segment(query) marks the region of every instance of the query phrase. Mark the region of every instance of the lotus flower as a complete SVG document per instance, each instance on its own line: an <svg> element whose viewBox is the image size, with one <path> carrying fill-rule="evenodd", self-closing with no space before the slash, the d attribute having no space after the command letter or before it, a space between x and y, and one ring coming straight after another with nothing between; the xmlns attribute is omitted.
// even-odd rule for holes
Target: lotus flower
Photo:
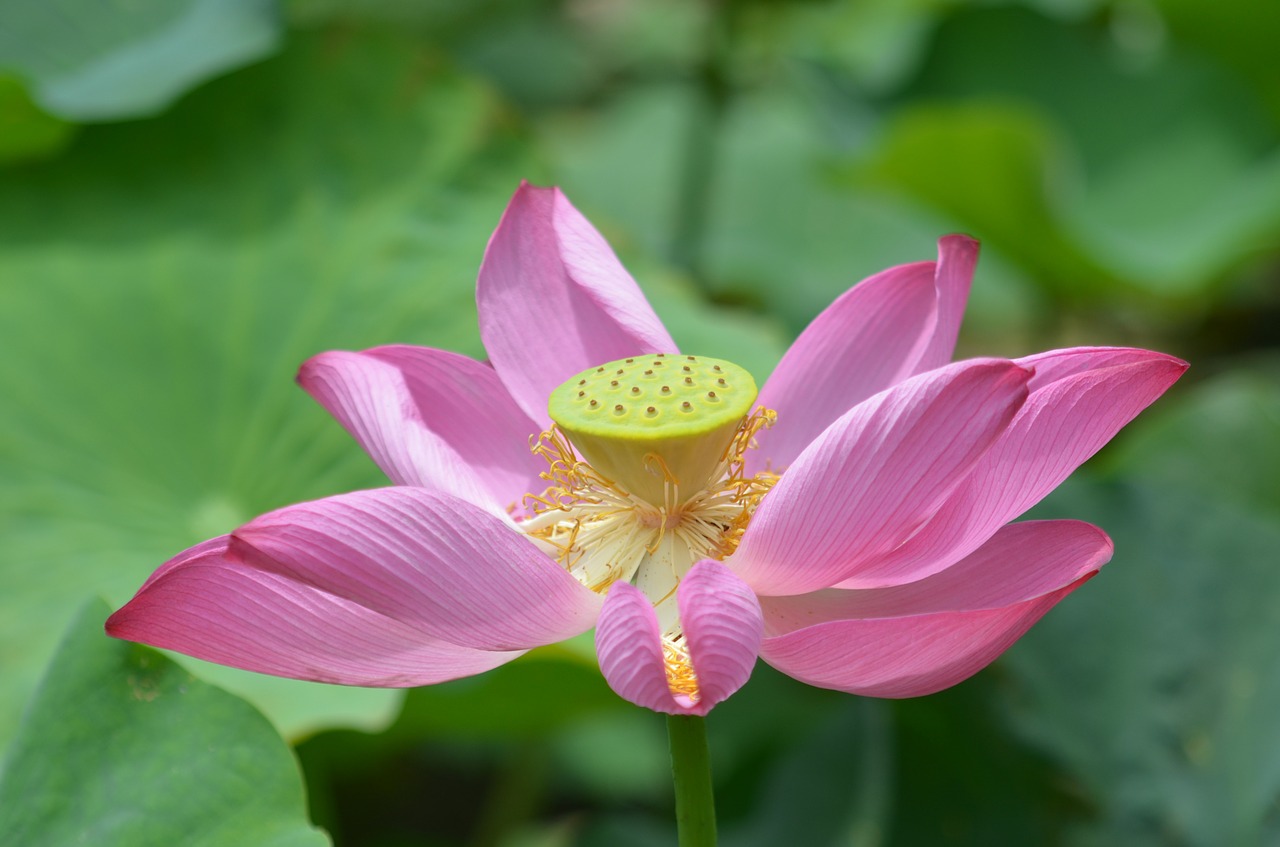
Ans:
<svg viewBox="0 0 1280 847"><path fill-rule="evenodd" d="M682 354L608 245L558 190L521 186L489 243L478 279L479 322L489 364L443 350L406 346L320 354L302 365L298 381L363 445L394 485L281 508L180 554L162 566L107 623L108 633L244 669L288 677L364 686L418 686L476 674L595 627L600 669L619 696L659 712L703 715L746 682L758 657L806 684L894 699L927 694L955 684L983 668L1111 558L1112 543L1100 528L1070 520L1014 522L1171 385L1187 366L1173 357L1138 349L1076 347L1012 360L987 358L949 364L977 256L977 242L959 235L940 239L938 261L895 266L847 290L802 333L758 393L751 376L730 362Z"/></svg>

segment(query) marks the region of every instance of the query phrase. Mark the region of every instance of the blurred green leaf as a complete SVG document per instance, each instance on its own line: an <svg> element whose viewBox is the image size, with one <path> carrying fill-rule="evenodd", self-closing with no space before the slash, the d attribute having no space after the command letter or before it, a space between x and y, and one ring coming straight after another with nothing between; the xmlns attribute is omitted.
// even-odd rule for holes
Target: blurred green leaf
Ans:
<svg viewBox="0 0 1280 847"><path fill-rule="evenodd" d="M565 823L556 823L542 827L531 827L517 831L504 838L499 842L498 847L571 847L573 843L573 828L571 824Z"/></svg>
<svg viewBox="0 0 1280 847"><path fill-rule="evenodd" d="M1084 186L1064 208L1064 222L1103 263L1144 289L1176 297L1194 294L1215 282L1233 266L1273 242L1280 232L1280 152L1257 158L1241 148L1240 139L1225 128L1204 122L1171 130L1145 148L1118 157L1108 172Z"/></svg>
<svg viewBox="0 0 1280 847"><path fill-rule="evenodd" d="M1021 7L975 4L961 7L941 21L927 62L903 94L904 101L969 101L1013 104L1034 115L1067 141L1088 176L1107 176L1137 152L1155 150L1166 135L1203 124L1223 129L1250 153L1266 153L1275 136L1257 97L1229 73L1166 42L1142 46L1116 29L1099 27L1096 22L1060 22Z"/></svg>
<svg viewBox="0 0 1280 847"><path fill-rule="evenodd" d="M501 0L285 0L282 4L286 17L290 22L305 25L323 24L336 20L350 23L371 22L392 22L403 25L429 23L440 28L450 28L459 20L465 18L479 10L483 13L491 12Z"/></svg>
<svg viewBox="0 0 1280 847"><path fill-rule="evenodd" d="M762 304L797 333L837 296L859 280L891 265L935 257L935 238L954 228L943 218L883 193L850 189L835 178L836 153L813 114L781 89L738 101L723 124L704 259L715 292L722 298Z"/></svg>
<svg viewBox="0 0 1280 847"><path fill-rule="evenodd" d="M629 262L647 297L682 351L726 359L746 369L761 386L777 364L788 345L788 332L775 317L746 309L713 306L707 303L688 279L651 262Z"/></svg>
<svg viewBox="0 0 1280 847"><path fill-rule="evenodd" d="M18 78L0 74L0 165L17 161L27 161L50 157L65 147L73 135L74 126L44 112L31 99L24 84Z"/></svg>
<svg viewBox="0 0 1280 847"><path fill-rule="evenodd" d="M631 813L613 815L589 822L574 842L575 847L669 847L677 840L674 823L660 823L652 818Z"/></svg>
<svg viewBox="0 0 1280 847"><path fill-rule="evenodd" d="M750 818L723 828L723 843L729 847L767 847L786 843L828 847L851 844L867 847L886 843L887 813L891 802L893 755L887 705L882 701L845 697L831 717L811 727L804 739L787 747L760 789Z"/></svg>
<svg viewBox="0 0 1280 847"><path fill-rule="evenodd" d="M1210 55L1217 61L1241 74L1251 82L1270 105L1273 118L1280 124L1280 75L1276 74L1275 47L1280 41L1280 5L1272 3L1258 3L1253 0L1222 0L1212 5L1193 0L1152 0L1152 6L1161 27L1166 28L1170 37L1177 42Z"/></svg>
<svg viewBox="0 0 1280 847"><path fill-rule="evenodd" d="M933 257L935 238L953 228L943 219L881 193L849 190L831 176L837 153L809 110L787 97L786 90L776 89L736 100L722 123L713 127L715 154L706 236L699 258L711 293L720 302L758 309L793 335L843 291L862 278L893 264ZM683 144L699 100L683 86L637 87L595 115L569 113L542 123L543 139L551 151L557 176L588 214L618 224L647 251L670 256L678 235L669 229L677 204Z"/></svg>
<svg viewBox="0 0 1280 847"><path fill-rule="evenodd" d="M560 650L553 649L536 653L482 675L410 691L402 715L390 732L405 738L445 737L450 738L543 738L590 717L635 708L612 692L603 679L593 658L589 662L560 655Z"/></svg>
<svg viewBox="0 0 1280 847"><path fill-rule="evenodd" d="M1206 384L1187 405L1148 425L1154 444L1125 458L1128 482L1107 485L1082 479L1062 488L1036 511L1037 516L1069 515L1097 522L1113 535L1118 553L1099 577L1044 619L1004 660L1018 683L1013 713L1024 735L1066 765L1096 808L1096 818L1073 832L1072 844L1266 844L1280 839L1280 585L1276 560L1280 531L1274 512L1241 505L1238 497L1268 479L1267 505L1274 505L1280 461L1275 418L1266 415L1280 399L1274 379L1264 390L1257 381L1244 393L1234 377L1220 385ZM1185 408L1199 408L1203 415L1187 415ZM1238 416L1228 427L1212 425Z"/></svg>
<svg viewBox="0 0 1280 847"><path fill-rule="evenodd" d="M500 129L500 106L485 89L448 72L436 56L401 38L348 34L300 39L285 56L213 83L155 122L88 128L75 148L55 164L12 173L0 204L0 392L0 530L6 539L0 576L5 613L0 616L0 740L7 737L78 597L93 589L122 604L154 568L185 547L275 506L386 482L347 434L292 383L297 366L309 355L333 347L360 348L393 341L429 343L478 355L473 280L488 235L527 166L521 147ZM290 735L338 722L373 727L390 719L400 693L291 682L205 666L200 672L249 697Z"/></svg>
<svg viewBox="0 0 1280 847"><path fill-rule="evenodd" d="M1058 845L1065 823L1079 819L1085 810L1058 769L1039 751L1029 747L1011 727L1000 710L1007 671L1002 660L973 678L938 694L891 703L895 726L892 811L887 842L898 847L986 847L990 845Z"/></svg>
<svg viewBox="0 0 1280 847"><path fill-rule="evenodd" d="M98 600L79 610L32 703L0 776L0 845L92 844L98 847L145 847L250 844L266 847L299 847L329 844L328 838L308 824L300 775L292 754L263 716L244 701L200 681L150 648L109 639L101 629L109 608Z"/></svg>
<svg viewBox="0 0 1280 847"><path fill-rule="evenodd" d="M573 721L562 726L554 739L555 760L561 774L556 781L558 790L570 788L606 803L622 803L656 799L661 803L671 796L671 762L667 737L662 717L622 702L623 708Z"/></svg>
<svg viewBox="0 0 1280 847"><path fill-rule="evenodd" d="M1280 516L1280 361L1275 360L1229 370L1162 403L1155 415L1142 423L1141 436L1127 439L1110 458L1109 471L1120 476L1140 476L1143 480L1181 491L1193 491L1227 505L1274 519Z"/></svg>
<svg viewBox="0 0 1280 847"><path fill-rule="evenodd" d="M0 67L16 71L32 81L35 98L49 112L70 120L97 121L138 117L157 113L187 91L211 77L267 56L276 49L280 34L273 0L187 0L177 3L154 0L105 3L92 0L9 0L0 34Z"/></svg>
<svg viewBox="0 0 1280 847"><path fill-rule="evenodd" d="M598 224L616 248L625 251L628 245L623 236L647 253L669 256L673 232L669 232L678 197L682 128L698 101L688 86L665 85L661 86L635 86L596 110L554 113L543 118L535 127L549 156L556 179L583 212ZM618 231L610 231L611 220Z"/></svg>
<svg viewBox="0 0 1280 847"><path fill-rule="evenodd" d="M1158 15L1135 20L1136 4L1117 4L1110 29L1053 21L1026 9L973 6L958 10L940 26L925 66L902 96L908 111L886 144L887 174L910 192L949 211L1066 294L1079 287L1097 296L1110 277L1146 291L1184 297L1201 291L1239 261L1280 234L1280 136L1263 100L1235 75L1163 38ZM1007 121L1020 114L1021 129Z"/></svg>
<svg viewBox="0 0 1280 847"><path fill-rule="evenodd" d="M284 0L287 19L304 24L332 21L360 22L381 21L412 29L422 38L449 53L462 67L496 86L515 103L534 114L555 105L596 101L626 87L628 77L652 74L660 77L696 64L705 43L705 25L713 10L703 4L674 0L652 0L599 3L558 0Z"/></svg>
<svg viewBox="0 0 1280 847"><path fill-rule="evenodd" d="M878 151L870 161L858 169L858 176L885 187L896 186L964 222L973 236L998 246L1063 293L1073 290L1077 281L1090 285L1084 292L1096 294L1106 276L1062 234L1048 195L1062 153L1051 130L1033 111L1007 104L969 103L908 106L893 116Z"/></svg>
<svg viewBox="0 0 1280 847"><path fill-rule="evenodd" d="M450 47L462 67L491 81L513 100L529 109L582 97L600 82L585 45L568 20L548 4L525 3L508 3L498 14L481 19L480 25L462 33Z"/></svg>
<svg viewBox="0 0 1280 847"><path fill-rule="evenodd" d="M826 2L768 3L745 4L734 57L743 75L757 73L761 65L806 63L815 65L838 80L839 85L862 92L884 93L897 85L922 62L929 35L941 10L955 4L952 0L866 0L856 3Z"/></svg>

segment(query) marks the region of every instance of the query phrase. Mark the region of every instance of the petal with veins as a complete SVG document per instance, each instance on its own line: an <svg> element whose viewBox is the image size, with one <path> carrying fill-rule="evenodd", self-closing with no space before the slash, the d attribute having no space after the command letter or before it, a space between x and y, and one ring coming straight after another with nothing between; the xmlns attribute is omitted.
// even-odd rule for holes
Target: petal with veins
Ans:
<svg viewBox="0 0 1280 847"><path fill-rule="evenodd" d="M1160 395L1185 371L1186 363L1167 355L1134 349L1085 348L1049 352L1017 361L1020 365L1036 368L1035 388L1006 431L926 525L902 546L887 552L840 583L839 588L866 588L915 581L937 572L981 546L999 528L1038 502Z"/></svg>
<svg viewBox="0 0 1280 847"><path fill-rule="evenodd" d="M543 430L548 422L546 404L552 390L573 374L605 362L647 353L676 352L677 348L637 285L619 262L609 245L557 188L537 188L524 183L515 194L489 243L480 269L477 290L481 338L497 372L515 400Z"/></svg>
<svg viewBox="0 0 1280 847"><path fill-rule="evenodd" d="M965 236L948 236L938 240L939 260L896 266L864 280L839 297L813 321L795 341L762 389L759 403L779 413L777 425L756 437L760 447L749 456L748 472L785 469L805 447L831 423L861 401L913 375L944 365L951 357L977 257L978 243Z"/></svg>
<svg viewBox="0 0 1280 847"><path fill-rule="evenodd" d="M1001 528L987 543L961 561L935 575L908 584L872 589L828 589L804 595L762 598L767 630L771 637L833 620L900 617L948 612L964 612L1007 607L1048 594L1099 570L1111 557L1114 545L1101 529L1085 522L1063 520L1014 523Z"/></svg>
<svg viewBox="0 0 1280 847"><path fill-rule="evenodd" d="M249 562L228 549L229 536L223 536L194 547L167 563L146 583L133 600L110 617L105 627L109 635L178 651L194 657L260 673L331 683L387 687L404 687L430 684L483 672L518 657L524 651L485 651L460 646L434 637L413 624L380 613L342 595L329 592Z"/></svg>
<svg viewBox="0 0 1280 847"><path fill-rule="evenodd" d="M591 629L602 599L579 583L524 536L495 517L448 495L407 486L346 494L284 508L258 518L233 533L232 549L261 567L330 593L344 596L386 616L412 624L440 639L483 650L518 650L559 641Z"/></svg>
<svg viewBox="0 0 1280 847"><path fill-rule="evenodd" d="M544 465L528 449L528 439L539 429L506 392L493 369L462 355L430 348L396 345L356 352L330 351L311 358L299 369L298 382L346 428L395 484L420 486L449 493L503 516L529 492L543 488L537 477Z"/></svg>
<svg viewBox="0 0 1280 847"><path fill-rule="evenodd" d="M676 701L667 682L661 634L654 608L643 592L628 583L619 581L613 584L605 601L596 628L595 643L601 672L612 689L621 697L640 706L668 714L687 714L691 704L687 699L682 703Z"/></svg>
<svg viewBox="0 0 1280 847"><path fill-rule="evenodd" d="M936 317L927 345L916 362L912 374L922 373L945 365L951 361L971 286L979 251L979 242L965 235L949 235L938 240L939 255L935 280L936 304Z"/></svg>
<svg viewBox="0 0 1280 847"><path fill-rule="evenodd" d="M957 684L977 672L1006 650L1054 605L1090 577L1086 576L1074 583L1034 599L1002 608L896 617L830 621L764 640L760 655L775 668L807 684L868 696L891 698L923 696Z"/></svg>
<svg viewBox="0 0 1280 847"><path fill-rule="evenodd" d="M815 318L790 347L761 390L758 403L779 413L777 425L757 435L758 448L749 454L749 471L786 468L826 427L857 404L908 376L935 311L934 262L922 262L892 268L870 277L847 291Z"/></svg>
<svg viewBox="0 0 1280 847"><path fill-rule="evenodd" d="M449 495L406 486L357 492L287 507L255 519L231 534L194 547L162 566L108 623L108 633L238 667L292 677L349 684L399 686L424 684L478 673L513 659L525 650L582 633L594 624L602 601L500 519Z"/></svg>
<svg viewBox="0 0 1280 847"><path fill-rule="evenodd" d="M692 568L679 587L677 593L685 640L698 681L700 696L698 706L702 715L737 691L751 675L760 647L763 631L763 621L760 603L752 590L726 566L713 560L703 560Z"/></svg>
<svg viewBox="0 0 1280 847"><path fill-rule="evenodd" d="M897 547L927 520L1007 427L1024 400L1030 372L1007 360L970 360L914 377L865 401L830 426L801 455L762 502L729 565L760 594L780 595L805 593L832 585Z"/></svg>

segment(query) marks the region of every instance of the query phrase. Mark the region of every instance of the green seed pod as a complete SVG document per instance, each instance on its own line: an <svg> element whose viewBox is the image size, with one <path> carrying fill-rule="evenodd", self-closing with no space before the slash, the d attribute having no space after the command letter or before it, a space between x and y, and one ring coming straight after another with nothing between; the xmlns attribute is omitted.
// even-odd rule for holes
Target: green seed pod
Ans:
<svg viewBox="0 0 1280 847"><path fill-rule="evenodd" d="M548 407L549 414L583 457L598 472L655 506L665 505L671 483L678 486L678 496L685 499L705 486L718 466L740 423L750 412L758 393L754 380L744 369L722 360L694 356L657 354L610 362L577 374L552 392Z"/></svg>

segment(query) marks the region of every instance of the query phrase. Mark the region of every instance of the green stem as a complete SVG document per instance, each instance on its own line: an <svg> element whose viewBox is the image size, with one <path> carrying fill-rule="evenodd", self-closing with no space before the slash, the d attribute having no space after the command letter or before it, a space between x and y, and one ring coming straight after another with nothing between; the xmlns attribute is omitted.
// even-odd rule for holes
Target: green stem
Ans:
<svg viewBox="0 0 1280 847"><path fill-rule="evenodd" d="M713 847L716 843L716 823L708 746L704 718L687 715L670 715L667 719L674 783L679 847Z"/></svg>

